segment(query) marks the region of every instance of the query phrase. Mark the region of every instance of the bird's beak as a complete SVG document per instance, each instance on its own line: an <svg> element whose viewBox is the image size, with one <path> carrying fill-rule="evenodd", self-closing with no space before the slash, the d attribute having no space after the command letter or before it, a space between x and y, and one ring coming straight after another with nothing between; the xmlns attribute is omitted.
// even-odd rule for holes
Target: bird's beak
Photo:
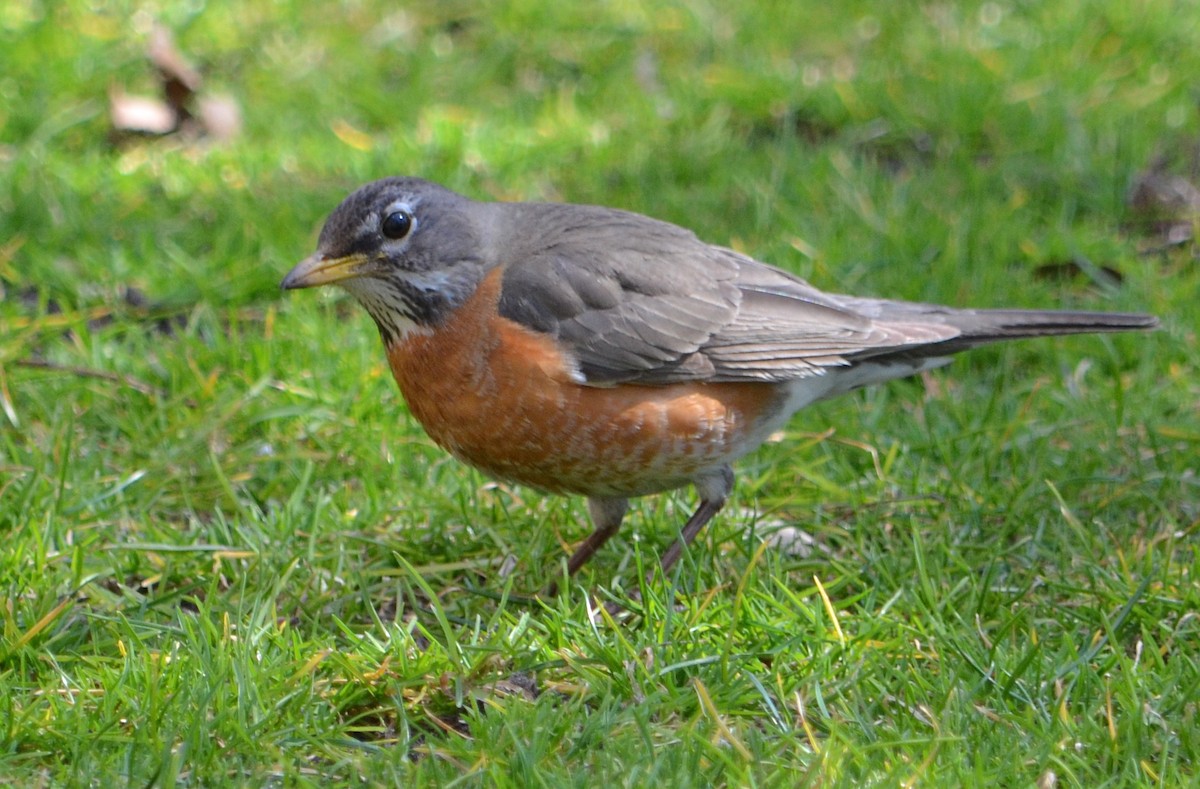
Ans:
<svg viewBox="0 0 1200 789"><path fill-rule="evenodd" d="M285 277L280 284L283 289L299 289L335 283L361 275L370 259L362 254L353 254L333 259L319 252L306 258L296 265Z"/></svg>

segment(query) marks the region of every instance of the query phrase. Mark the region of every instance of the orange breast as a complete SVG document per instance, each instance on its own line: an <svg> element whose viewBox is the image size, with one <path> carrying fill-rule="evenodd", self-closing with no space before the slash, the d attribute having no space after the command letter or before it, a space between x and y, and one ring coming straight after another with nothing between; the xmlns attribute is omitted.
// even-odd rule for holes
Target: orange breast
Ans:
<svg viewBox="0 0 1200 789"><path fill-rule="evenodd" d="M410 408L432 439L459 459L494 476L552 492L604 496L635 496L678 487L752 449L764 438L760 418L782 408L783 392L777 385L752 383L699 383L658 386L589 387L574 383L552 339L498 316L497 307L502 271L497 269L488 274L472 297L432 334L413 333L388 347L389 365Z"/></svg>

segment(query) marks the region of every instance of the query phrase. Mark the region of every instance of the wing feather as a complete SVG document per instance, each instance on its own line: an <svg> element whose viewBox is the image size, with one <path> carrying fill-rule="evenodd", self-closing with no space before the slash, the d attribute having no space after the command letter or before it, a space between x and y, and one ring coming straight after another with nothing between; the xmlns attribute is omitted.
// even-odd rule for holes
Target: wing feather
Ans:
<svg viewBox="0 0 1200 789"><path fill-rule="evenodd" d="M588 384L604 386L627 382L662 384L684 381L780 381L822 374L827 368L845 366L852 358L899 351L956 337L960 331L946 322L921 322L915 313L893 323L817 290L797 277L724 248L705 244L688 230L646 217L607 208L548 204L513 204L509 226L537 226L524 243L514 237L512 260L499 262L505 266L500 306L502 316L559 340Z"/></svg>

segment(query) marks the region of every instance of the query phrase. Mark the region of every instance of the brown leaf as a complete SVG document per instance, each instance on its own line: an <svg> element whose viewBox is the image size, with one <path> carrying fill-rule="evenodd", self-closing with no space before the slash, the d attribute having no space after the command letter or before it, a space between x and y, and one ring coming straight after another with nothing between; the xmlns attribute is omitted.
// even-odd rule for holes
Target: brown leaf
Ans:
<svg viewBox="0 0 1200 789"><path fill-rule="evenodd" d="M242 125L242 117L239 104L232 97L224 95L212 95L199 98L197 116L205 132L216 141L226 141L235 137L240 133Z"/></svg>
<svg viewBox="0 0 1200 789"><path fill-rule="evenodd" d="M1137 177L1127 199L1127 204L1131 213L1130 225L1141 233L1156 235L1169 247L1188 243L1193 239L1195 223L1200 219L1200 189L1189 178L1169 172L1166 158L1160 157Z"/></svg>
<svg viewBox="0 0 1200 789"><path fill-rule="evenodd" d="M178 117L169 105L157 99L126 94L121 89L113 89L110 93L110 117L114 128L118 131L160 135L174 131L178 125Z"/></svg>
<svg viewBox="0 0 1200 789"><path fill-rule="evenodd" d="M1090 262L1073 259L1067 260L1051 261L1038 266L1034 270L1035 279L1046 281L1065 281L1082 278L1091 280L1099 284L1118 285L1123 282L1124 276L1120 271L1111 266L1094 264Z"/></svg>
<svg viewBox="0 0 1200 789"><path fill-rule="evenodd" d="M202 80L199 72L191 65L177 48L171 31L159 24L152 29L147 55L159 73L162 81L165 98L167 102L180 119L190 117L189 105L194 95L200 88Z"/></svg>

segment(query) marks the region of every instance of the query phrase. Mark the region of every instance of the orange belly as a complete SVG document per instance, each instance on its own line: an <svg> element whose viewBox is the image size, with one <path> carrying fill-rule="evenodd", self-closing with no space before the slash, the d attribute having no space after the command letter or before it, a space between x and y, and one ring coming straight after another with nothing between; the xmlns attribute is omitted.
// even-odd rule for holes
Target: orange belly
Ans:
<svg viewBox="0 0 1200 789"><path fill-rule="evenodd" d="M389 364L410 409L434 441L461 460L499 478L553 492L613 497L637 496L678 487L752 449L762 440L761 419L782 407L784 394L778 385L754 383L696 383L656 386L587 387L573 381L551 339L498 316L496 306L502 272L498 269L488 275L470 299L433 333L412 333L388 347Z"/></svg>

